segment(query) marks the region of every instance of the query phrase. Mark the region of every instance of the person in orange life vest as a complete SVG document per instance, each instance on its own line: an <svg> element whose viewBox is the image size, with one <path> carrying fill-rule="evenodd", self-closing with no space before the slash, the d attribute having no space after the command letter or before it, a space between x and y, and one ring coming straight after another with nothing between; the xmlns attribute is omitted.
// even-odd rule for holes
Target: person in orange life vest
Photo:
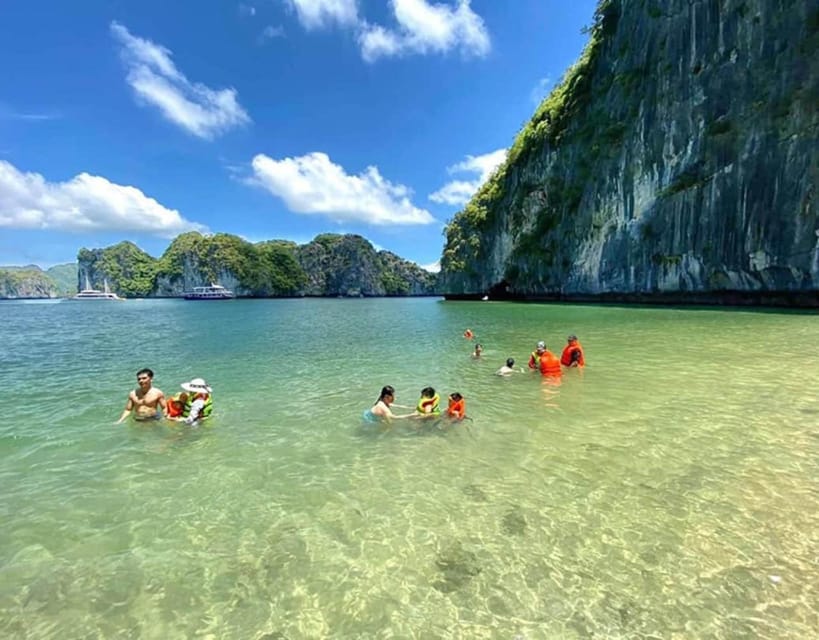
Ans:
<svg viewBox="0 0 819 640"><path fill-rule="evenodd" d="M448 402L447 415L448 417L459 421L465 419L465 400L461 394L457 392L455 392L449 395Z"/></svg>
<svg viewBox="0 0 819 640"><path fill-rule="evenodd" d="M568 367L585 367L585 361L582 346L575 335L569 335L567 340L568 344L564 349L561 356L561 365Z"/></svg>
<svg viewBox="0 0 819 640"><path fill-rule="evenodd" d="M179 418L183 417L185 407L188 401L188 393L184 391L166 399L166 417L171 418Z"/></svg>
<svg viewBox="0 0 819 640"><path fill-rule="evenodd" d="M546 349L544 344L544 349L539 361L539 369L541 374L546 377L555 378L560 378L562 375L561 363L555 354Z"/></svg>
<svg viewBox="0 0 819 640"><path fill-rule="evenodd" d="M544 341L539 341L536 346L536 350L530 354L528 365L529 369L536 370L540 368L540 360L542 356L546 349Z"/></svg>

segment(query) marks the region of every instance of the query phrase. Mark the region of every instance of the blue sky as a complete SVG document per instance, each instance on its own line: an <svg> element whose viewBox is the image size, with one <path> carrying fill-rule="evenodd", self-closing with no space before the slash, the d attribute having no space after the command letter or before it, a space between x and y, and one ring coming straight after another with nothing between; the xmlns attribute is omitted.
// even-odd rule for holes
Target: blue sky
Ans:
<svg viewBox="0 0 819 640"><path fill-rule="evenodd" d="M0 55L4 69L0 90L0 264L55 264L75 261L79 248L103 247L128 239L158 258L177 234L194 229L235 234L249 240L288 239L303 243L324 232L361 234L377 246L428 267L441 257L444 226L495 167L540 100L579 55L586 40L580 29L591 22L595 0L380 0L110 1L3 0L0 23Z"/></svg>

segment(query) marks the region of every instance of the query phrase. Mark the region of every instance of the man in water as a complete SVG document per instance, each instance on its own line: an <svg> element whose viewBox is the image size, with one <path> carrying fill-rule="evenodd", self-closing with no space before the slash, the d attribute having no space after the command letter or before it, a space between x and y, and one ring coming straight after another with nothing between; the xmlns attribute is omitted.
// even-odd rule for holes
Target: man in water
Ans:
<svg viewBox="0 0 819 640"><path fill-rule="evenodd" d="M495 373L496 375L503 376L507 376L512 374L516 372L516 369L514 368L515 362L514 358L508 358L505 365L499 368Z"/></svg>
<svg viewBox="0 0 819 640"><path fill-rule="evenodd" d="M528 369L539 370L541 357L542 357L546 350L545 341L539 341L536 346L536 350L530 354L530 357L528 363Z"/></svg>
<svg viewBox="0 0 819 640"><path fill-rule="evenodd" d="M152 381L154 374L152 370L145 368L137 372L137 378L138 388L130 392L123 412L117 424L121 423L134 411L136 420L147 420L159 418L166 409L166 401L162 391L152 386Z"/></svg>

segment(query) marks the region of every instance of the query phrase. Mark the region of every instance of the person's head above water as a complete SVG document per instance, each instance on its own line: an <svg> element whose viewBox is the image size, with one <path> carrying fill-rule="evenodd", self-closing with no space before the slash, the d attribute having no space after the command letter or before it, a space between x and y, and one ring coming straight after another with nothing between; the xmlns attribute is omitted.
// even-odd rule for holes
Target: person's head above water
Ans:
<svg viewBox="0 0 819 640"><path fill-rule="evenodd" d="M506 366L510 368L512 368L513 367L515 362L514 358L508 358L506 361Z"/></svg>
<svg viewBox="0 0 819 640"><path fill-rule="evenodd" d="M421 390L421 395L422 397L431 398L435 396L435 389L431 387L426 387Z"/></svg>
<svg viewBox="0 0 819 640"><path fill-rule="evenodd" d="M536 350L540 352L541 352L546 350L546 346L544 341L540 341L537 343Z"/></svg>
<svg viewBox="0 0 819 640"><path fill-rule="evenodd" d="M576 342L578 339L576 335L572 334L568 336L567 340L569 343Z"/></svg>
<svg viewBox="0 0 819 640"><path fill-rule="evenodd" d="M449 395L450 399L456 402L462 400L463 398L462 394L458 392L454 392Z"/></svg>
<svg viewBox="0 0 819 640"><path fill-rule="evenodd" d="M391 401L394 397L395 393L393 386L387 385L382 388L378 401L384 401L387 397Z"/></svg>

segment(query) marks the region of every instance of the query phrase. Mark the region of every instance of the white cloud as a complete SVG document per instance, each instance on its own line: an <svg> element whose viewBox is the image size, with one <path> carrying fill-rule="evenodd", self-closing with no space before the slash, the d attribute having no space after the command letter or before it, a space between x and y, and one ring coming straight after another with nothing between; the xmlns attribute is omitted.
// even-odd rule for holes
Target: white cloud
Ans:
<svg viewBox="0 0 819 640"><path fill-rule="evenodd" d="M466 159L446 169L450 174L465 172L479 174L472 180L453 180L440 189L429 196L431 201L452 205L465 205L478 189L506 159L507 149L500 149L489 153L478 156L467 155Z"/></svg>
<svg viewBox="0 0 819 640"><path fill-rule="evenodd" d="M238 102L236 92L233 88L214 90L200 83L191 82L176 67L171 58L171 52L166 48L151 41L134 36L122 25L112 22L110 28L112 34L122 46L121 55L128 69L127 81L141 99L158 108L167 119L200 138L210 139L230 129L250 122L250 118Z"/></svg>
<svg viewBox="0 0 819 640"><path fill-rule="evenodd" d="M336 23L340 26L355 26L358 22L358 12L356 0L287 0L290 7L296 11L299 21L307 30L311 30L330 26Z"/></svg>
<svg viewBox="0 0 819 640"><path fill-rule="evenodd" d="M340 223L359 222L376 225L398 225L429 224L436 221L428 211L416 207L410 202L411 190L404 186L393 184L383 178L376 167L367 167L360 175L348 175L342 166L334 164L326 154L315 152L303 156L276 160L262 154L256 155L252 161L254 176L247 181L261 187L283 200L290 210L297 213L322 215Z"/></svg>
<svg viewBox="0 0 819 640"><path fill-rule="evenodd" d="M252 17L256 15L256 8L251 5L243 3L238 4L238 11L240 16L247 16Z"/></svg>
<svg viewBox="0 0 819 640"><path fill-rule="evenodd" d="M431 273L439 273L441 268L440 261L438 261L425 265L420 265L422 269L423 269Z"/></svg>
<svg viewBox="0 0 819 640"><path fill-rule="evenodd" d="M394 16L400 27L396 30L388 30L380 26L361 23L359 39L363 58L369 63L381 57L411 54L442 53L457 49L465 56L482 56L487 54L491 47L489 35L482 18L471 10L470 0L457 0L456 5L432 4L424 0L390 0Z"/></svg>
<svg viewBox="0 0 819 640"><path fill-rule="evenodd" d="M285 36L284 27L280 26L267 25L263 30L258 39L259 44L264 44L269 41L276 38Z"/></svg>
<svg viewBox="0 0 819 640"><path fill-rule="evenodd" d="M135 187L115 184L103 177L82 173L65 182L48 182L42 175L35 173L24 173L8 162L0 160L0 228L54 230L74 232L111 230L140 232L170 238L189 230L207 231L204 226L185 220L178 211L167 208Z"/></svg>

